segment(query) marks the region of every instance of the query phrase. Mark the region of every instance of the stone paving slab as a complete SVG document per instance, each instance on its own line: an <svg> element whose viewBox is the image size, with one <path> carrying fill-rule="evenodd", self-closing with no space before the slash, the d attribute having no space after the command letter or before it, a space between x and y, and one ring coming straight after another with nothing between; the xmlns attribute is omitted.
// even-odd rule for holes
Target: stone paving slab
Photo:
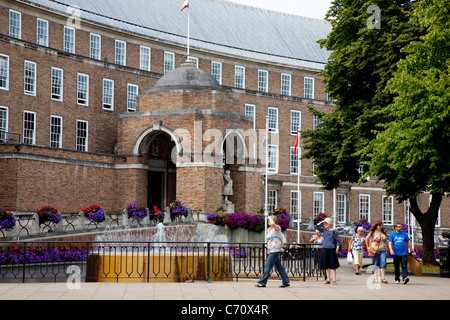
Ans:
<svg viewBox="0 0 450 320"><path fill-rule="evenodd" d="M296 280L291 281L291 286L286 288L279 288L282 280L269 280L266 288L255 288L256 280L243 280L228 282L210 282L198 281L187 283L81 283L79 289L70 287L65 283L28 283L22 284L0 283L0 301L13 300L152 300L206 301L219 300L247 301L251 300L270 301L297 300L428 300L450 300L450 278L424 276L418 277L411 274L410 281L407 285L394 283L394 276L390 273L385 276L389 284L372 284L373 274L364 272L360 275L355 275L352 267L347 265L345 261L341 259L341 267L337 271L337 285L325 284L323 279L302 281Z"/></svg>

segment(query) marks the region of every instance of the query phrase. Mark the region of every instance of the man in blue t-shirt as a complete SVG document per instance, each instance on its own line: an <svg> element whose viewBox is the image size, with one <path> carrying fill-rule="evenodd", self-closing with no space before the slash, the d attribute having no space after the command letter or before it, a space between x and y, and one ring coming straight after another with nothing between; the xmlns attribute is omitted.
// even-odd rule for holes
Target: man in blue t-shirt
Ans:
<svg viewBox="0 0 450 320"><path fill-rule="evenodd" d="M407 267L407 260L408 248L413 256L415 253L411 245L410 240L407 234L402 231L402 225L398 223L395 227L395 232L390 235L389 242L389 247L391 255L393 255L394 259L395 284L400 284L400 270L399 268L401 263L403 282L406 285L409 281Z"/></svg>

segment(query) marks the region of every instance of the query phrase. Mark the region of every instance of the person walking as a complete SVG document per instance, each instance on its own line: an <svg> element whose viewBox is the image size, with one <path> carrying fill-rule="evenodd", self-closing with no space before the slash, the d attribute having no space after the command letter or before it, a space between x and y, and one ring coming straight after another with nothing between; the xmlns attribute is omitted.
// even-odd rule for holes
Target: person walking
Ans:
<svg viewBox="0 0 450 320"><path fill-rule="evenodd" d="M268 221L269 227L267 231L268 250L269 254L264 267L264 271L261 279L257 282L256 287L266 287L267 282L271 273L272 268L275 266L282 279L282 288L290 286L290 281L286 272L284 268L281 263L281 253L284 249L283 236L281 233L281 227L277 225L278 221L276 216L273 215L268 217Z"/></svg>
<svg viewBox="0 0 450 320"><path fill-rule="evenodd" d="M338 234L332 227L332 218L327 218L315 225L315 229L320 231L323 235L323 244L321 260L321 265L322 269L326 270L326 280L325 284L330 284L329 278L333 280L333 285L336 285L336 271L340 266L337 256L339 252L340 242ZM332 274L332 278L330 277L330 273ZM321 225L324 224L324 226Z"/></svg>
<svg viewBox="0 0 450 320"><path fill-rule="evenodd" d="M395 232L392 233L389 238L389 244L390 254L393 255L395 281L396 285L400 283L400 266L401 264L403 284L407 284L409 281L407 266L407 259L408 249L415 257L415 253L411 244L410 239L406 233L402 231L402 225L398 223L395 227Z"/></svg>
<svg viewBox="0 0 450 320"><path fill-rule="evenodd" d="M356 275L360 275L360 269L362 265L362 260L364 256L364 251L365 253L364 247L366 238L364 236L364 228L360 226L360 227L357 228L357 233L353 235L353 236L349 243L349 249L348 247L349 252L352 252L354 259L354 264L356 272L355 273Z"/></svg>
<svg viewBox="0 0 450 320"><path fill-rule="evenodd" d="M387 247L387 243L388 239L382 223L379 221L374 224L370 229L368 234L366 238L366 245L369 250L370 246L375 251L375 255L372 256L372 265L375 272L375 277L374 282L378 282L380 270L381 272L381 282L386 284L389 282L385 279L386 265Z"/></svg>

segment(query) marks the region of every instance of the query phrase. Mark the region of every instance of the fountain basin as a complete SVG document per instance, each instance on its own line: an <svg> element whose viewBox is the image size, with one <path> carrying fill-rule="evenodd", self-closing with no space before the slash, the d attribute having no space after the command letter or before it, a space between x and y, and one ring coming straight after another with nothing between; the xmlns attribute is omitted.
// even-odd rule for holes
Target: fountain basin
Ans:
<svg viewBox="0 0 450 320"><path fill-rule="evenodd" d="M232 273L231 258L230 254L220 253L211 253L209 256L209 274L208 271L208 255L203 253L194 253L196 252L178 254L166 253L151 253L147 253L119 254L104 254L100 253L92 254L88 257L86 282L182 282L198 280L221 281L232 281Z"/></svg>

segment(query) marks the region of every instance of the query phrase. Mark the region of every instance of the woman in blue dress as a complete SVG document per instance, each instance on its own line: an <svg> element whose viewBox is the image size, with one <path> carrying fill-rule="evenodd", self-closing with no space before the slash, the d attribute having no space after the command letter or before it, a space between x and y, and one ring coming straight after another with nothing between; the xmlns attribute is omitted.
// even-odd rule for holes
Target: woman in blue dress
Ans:
<svg viewBox="0 0 450 320"><path fill-rule="evenodd" d="M327 279L325 283L330 285L330 272L332 275L332 280L334 285L336 285L336 269L340 267L340 265L337 256L339 252L340 242L338 234L332 227L332 222L331 218L327 218L316 225L315 224L315 229L321 231L323 235L323 246L321 260L321 267L326 270Z"/></svg>

